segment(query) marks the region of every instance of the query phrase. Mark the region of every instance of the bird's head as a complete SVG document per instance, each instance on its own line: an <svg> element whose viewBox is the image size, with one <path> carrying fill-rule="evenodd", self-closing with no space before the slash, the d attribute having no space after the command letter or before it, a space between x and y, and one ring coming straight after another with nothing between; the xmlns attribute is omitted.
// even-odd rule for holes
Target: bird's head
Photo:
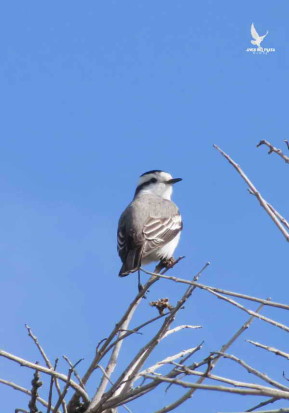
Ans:
<svg viewBox="0 0 289 413"><path fill-rule="evenodd" d="M182 180L181 178L173 178L169 173L159 170L153 170L144 173L140 176L137 187L135 193L135 197L141 194L145 193L157 195L165 199L170 200L172 195L173 187L172 189L173 184Z"/></svg>

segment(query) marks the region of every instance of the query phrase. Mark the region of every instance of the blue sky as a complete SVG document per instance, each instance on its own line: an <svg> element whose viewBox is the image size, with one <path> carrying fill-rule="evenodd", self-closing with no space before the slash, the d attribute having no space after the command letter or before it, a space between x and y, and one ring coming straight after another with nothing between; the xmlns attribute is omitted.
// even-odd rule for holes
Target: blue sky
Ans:
<svg viewBox="0 0 289 413"><path fill-rule="evenodd" d="M0 98L1 110L0 135L0 251L1 273L0 281L1 347L22 357L38 361L39 356L26 334L24 324L28 323L39 337L51 359L65 354L75 361L84 356L80 371L86 367L98 341L107 335L136 292L136 280L134 275L121 279L117 277L120 265L115 246L116 230L119 215L132 198L138 176L149 169L163 169L184 180L175 187L174 199L181 209L185 227L176 255L186 255L186 259L174 270L174 274L188 279L208 261L212 263L202 281L220 287L282 302L288 301L288 245L253 197L249 195L242 180L211 146L217 143L242 166L265 197L288 218L288 166L274 155L268 157L264 148L255 148L258 141L265 138L286 150L282 140L288 138L289 50L288 1L152 1L51 1L47 2L31 1L13 1L2 3L0 17ZM196 292L180 317L180 323L201 324L204 329L180 334L163 344L151 361L195 345L205 339L205 353L218 349L246 319L245 315L203 292ZM231 350L260 368L274 363L273 377L282 381L284 362L256 351L243 340L250 337L285 350L285 333L257 322ZM239 410L251 407L258 399L244 400L237 409L234 397L200 392L186 404L200 413ZM263 45L277 50L267 55L254 55L245 51L250 45L250 26L253 21L260 34L270 31ZM32 373L1 359L1 377L29 387ZM0 390L2 410L8 411L28 405L26 396L2 386ZM160 399L148 395L145 406L137 401L130 406L134 412L152 413L176 395L172 390L170 394L161 393ZM167 296L175 303L184 288L161 281L151 292L149 300ZM153 331L148 329L146 335L129 341L120 361L124 366L141 341L149 338ZM154 316L154 310L144 302L134 322ZM264 313L288 324L288 314L266 309ZM218 369L220 373L236 372L227 361Z"/></svg>

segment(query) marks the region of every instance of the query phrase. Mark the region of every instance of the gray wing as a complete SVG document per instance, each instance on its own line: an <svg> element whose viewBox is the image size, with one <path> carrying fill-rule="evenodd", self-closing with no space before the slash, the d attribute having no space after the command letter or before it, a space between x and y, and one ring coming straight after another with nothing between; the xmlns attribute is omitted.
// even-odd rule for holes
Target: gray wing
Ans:
<svg viewBox="0 0 289 413"><path fill-rule="evenodd" d="M178 212L168 217L150 217L146 223L144 227L143 231L145 242L143 253L144 257L150 255L154 250L159 248L166 244L176 237L177 234L182 230L183 226L182 220L180 215Z"/></svg>

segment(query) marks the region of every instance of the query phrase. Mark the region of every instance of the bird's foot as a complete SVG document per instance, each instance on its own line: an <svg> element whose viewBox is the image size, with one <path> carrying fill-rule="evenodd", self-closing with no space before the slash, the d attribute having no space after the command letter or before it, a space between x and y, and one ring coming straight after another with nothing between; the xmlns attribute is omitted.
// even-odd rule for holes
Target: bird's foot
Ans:
<svg viewBox="0 0 289 413"><path fill-rule="evenodd" d="M176 261L172 256L171 258L167 259L163 259L161 262L161 263L164 269L165 268L169 269L171 268L175 265Z"/></svg>

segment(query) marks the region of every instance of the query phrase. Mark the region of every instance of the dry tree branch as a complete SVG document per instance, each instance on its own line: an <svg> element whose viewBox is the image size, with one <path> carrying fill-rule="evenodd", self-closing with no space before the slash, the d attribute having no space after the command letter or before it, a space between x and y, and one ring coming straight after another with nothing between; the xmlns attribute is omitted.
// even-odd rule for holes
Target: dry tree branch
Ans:
<svg viewBox="0 0 289 413"><path fill-rule="evenodd" d="M281 149L274 147L271 143L266 140L261 140L257 145L257 147L260 147L262 145L266 145L269 149L268 154L275 153L281 157L286 163L289 163L289 157L284 154L281 150ZM286 144L286 141L285 142Z"/></svg>
<svg viewBox="0 0 289 413"><path fill-rule="evenodd" d="M56 413L57 411L57 410L63 402L65 398L67 392L71 384L71 378L72 374L75 370L75 367L84 359L79 359L75 364L70 367L68 373L67 377L67 381L63 390L57 402L53 411L53 413ZM66 411L66 407L65 406L65 409ZM66 406L66 404L64 405Z"/></svg>
<svg viewBox="0 0 289 413"><path fill-rule="evenodd" d="M272 352L276 355L282 356L283 357L289 360L289 353L286 353L276 348L264 345L260 343L250 340L245 340L249 343L252 344L257 347L259 347L266 350L270 352Z"/></svg>
<svg viewBox="0 0 289 413"><path fill-rule="evenodd" d="M31 396L31 391L25 388L10 381L0 378L0 383L1 383L26 394L29 396ZM44 407L48 407L48 403L43 399L41 397L37 396L37 401L43 405ZM58 413L60 413L59 410Z"/></svg>
<svg viewBox="0 0 289 413"><path fill-rule="evenodd" d="M104 392L108 383L108 377L110 377L115 367L116 361L124 338L133 333L128 330L127 332L129 323L136 309L142 300L148 290L158 279L157 277L151 277L134 299L121 319L116 325L108 337L100 342L96 350L96 354L88 369L82 378L82 382L85 384L99 364L99 362L110 349L114 348L106 369L106 375L103 375L100 385L94 397L100 398ZM68 411L72 413L77 404L80 396L75 393L72 397L68 405ZM155 270L156 273L161 271L164 267L160 264L158 264ZM156 318L145 323L134 330L136 331L158 318ZM171 268L184 258L185 257L179 257L175 262ZM167 268L162 272L164 273L169 269ZM117 336L117 339L113 339Z"/></svg>
<svg viewBox="0 0 289 413"><path fill-rule="evenodd" d="M288 150L289 150L289 141L288 140L284 140L284 141L286 145Z"/></svg>
<svg viewBox="0 0 289 413"><path fill-rule="evenodd" d="M218 354L225 358L235 361L236 363L240 365L250 373L253 374L269 384L282 390L289 392L289 387L285 386L278 382L270 378L270 377L256 369L251 366L244 361L237 357L233 355L225 353L219 352L214 353Z"/></svg>
<svg viewBox="0 0 289 413"><path fill-rule="evenodd" d="M164 334L163 339L172 334L176 332L180 331L184 329L198 329L203 327L198 325L197 326L189 325L181 325L169 330Z"/></svg>
<svg viewBox="0 0 289 413"><path fill-rule="evenodd" d="M279 398L273 397L269 399L267 399L267 400L260 403L245 411L247 412L251 412L259 408L275 402L279 400Z"/></svg>
<svg viewBox="0 0 289 413"><path fill-rule="evenodd" d="M289 409L287 408L279 408L281 409L271 410L261 410L257 412L259 413L289 413ZM245 412L234 412L235 413L244 413L248 412L248 410ZM234 413L232 412L230 412L230 413ZM273 399L275 399L274 397ZM226 413L228 413L227 411Z"/></svg>
<svg viewBox="0 0 289 413"><path fill-rule="evenodd" d="M260 193L246 175L237 163L227 154L220 148L216 145L212 146L219 151L228 161L236 170L243 179L247 184L249 186L249 190L251 194L252 194L258 199L260 204L265 210L282 233L287 241L289 242L289 234L284 227L277 214L274 212L275 210L271 205L269 208L268 202L264 199Z"/></svg>
<svg viewBox="0 0 289 413"><path fill-rule="evenodd" d="M228 298L214 291L208 289L207 291L211 293L220 299L226 301L247 313L256 317L266 322L287 332L289 332L289 327L284 324L278 322L265 316L260 315L253 311L248 309L234 300Z"/></svg>
<svg viewBox="0 0 289 413"><path fill-rule="evenodd" d="M64 355L62 356L64 360L68 363L70 367L73 371L74 376L76 377L80 385L84 390L85 388L85 387L78 373L75 368L76 366L79 362L84 360L85 359L80 359L74 366L67 356Z"/></svg>
<svg viewBox="0 0 289 413"><path fill-rule="evenodd" d="M31 393L31 398L28 405L30 413L38 413L38 409L36 405L37 400L38 396L38 388L42 386L42 382L40 381L40 377L38 369L37 371L36 369L31 382L32 386ZM57 408L55 411L55 413L57 412Z"/></svg>
<svg viewBox="0 0 289 413"><path fill-rule="evenodd" d="M152 276L154 275L164 279L170 280L178 283L182 283L196 286L198 288L210 291L211 290L222 294L236 297L263 304L269 306L289 310L289 305L284 304L276 302L273 302L267 299L267 300L243 294L210 286L202 284L192 281L176 277L159 274L155 274L145 270L141 270L145 273Z"/></svg>
<svg viewBox="0 0 289 413"><path fill-rule="evenodd" d="M187 400L191 398L196 389L194 387L188 391L182 396L178 399L172 403L160 409L154 413L166 413L173 410L182 404ZM229 347L238 339L243 332L247 330L254 320L256 316L252 315L237 331L229 340L229 341L221 347L220 352L226 352ZM215 367L219 360L220 360L221 356L215 358L210 365L210 370L206 373L210 373ZM201 384L206 378L206 376L202 376L195 384ZM257 308L256 313L260 312L264 305L262 304Z"/></svg>
<svg viewBox="0 0 289 413"><path fill-rule="evenodd" d="M53 369L53 366L46 354L44 350L40 344L37 337L33 334L32 329L26 324L25 323L26 330L27 328L28 335L34 342L44 360L46 365L49 369ZM61 393L61 389L59 384L57 378L54 377L54 381L59 397ZM66 406L65 402L63 402L63 406L64 413L66 413Z"/></svg>
<svg viewBox="0 0 289 413"><path fill-rule="evenodd" d="M194 354L196 352L197 346L193 348L187 349L180 352L171 356L167 357L164 359L149 367L141 372L137 374L134 381L136 381L139 377L144 376L147 374L150 374L154 372L161 367L166 364L171 364L173 361L188 355Z"/></svg>
<svg viewBox="0 0 289 413"><path fill-rule="evenodd" d="M171 383L176 384L182 387L186 388L197 389L210 390L222 392L226 392L236 394L244 395L267 396L273 396L282 398L289 399L289 392L280 390L273 389L266 386L261 386L257 389L245 389L241 388L241 389L224 386L209 385L205 385L200 383L191 383L176 379L171 379L165 376L159 375L146 375L146 377L157 381Z"/></svg>
<svg viewBox="0 0 289 413"><path fill-rule="evenodd" d="M53 368L49 369L43 366L28 361L24 359L7 352L3 350L0 350L0 357L3 357L11 360L14 361L22 366L24 366L44 373L59 379L65 382L65 384L68 380L68 377L63 374L53 370ZM84 400L88 402L90 401L89 397L83 388L78 385L78 384L71 380L70 381L70 385Z"/></svg>
<svg viewBox="0 0 289 413"><path fill-rule="evenodd" d="M176 314L195 289L195 286L190 285L184 294L182 298L178 301L177 306L173 308L156 334L138 353L121 375L109 391L100 399L98 397L97 403L93 400L87 412L88 413L92 413L97 412L100 407L111 398L114 396L123 395L124 398L129 391L137 373L151 353L162 339L174 319ZM204 267L193 277L196 282L204 270L208 267L209 263L206 263ZM111 405L109 408L117 406Z"/></svg>
<svg viewBox="0 0 289 413"><path fill-rule="evenodd" d="M47 412L45 413L50 413L51 411L51 407L53 411L52 404L52 396L53 392L54 376L51 376L50 383L49 391L48 400ZM58 361L58 357L55 361L53 369L55 372L57 367Z"/></svg>

